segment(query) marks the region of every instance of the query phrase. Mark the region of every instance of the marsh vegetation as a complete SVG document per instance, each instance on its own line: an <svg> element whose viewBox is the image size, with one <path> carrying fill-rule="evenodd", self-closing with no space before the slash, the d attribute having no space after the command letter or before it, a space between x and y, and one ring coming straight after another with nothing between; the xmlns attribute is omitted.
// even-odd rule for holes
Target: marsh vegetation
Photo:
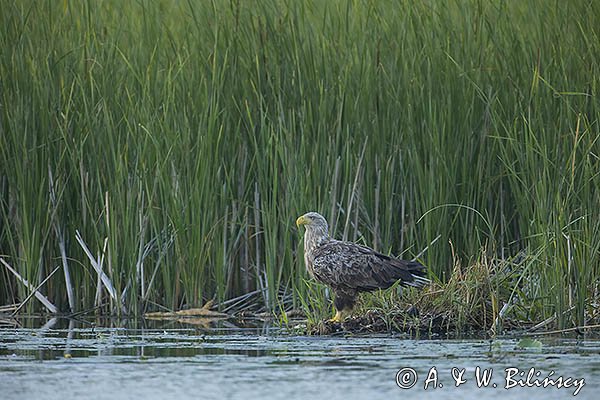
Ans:
<svg viewBox="0 0 600 400"><path fill-rule="evenodd" d="M324 288L307 281L295 219L308 210L320 211L329 219L333 236L367 244L382 252L408 258L418 256L436 283L426 294L431 310L451 310L460 322L476 317L487 329L504 317L560 328L598 324L600 261L600 105L598 94L600 79L600 3L584 0L511 2L466 0L453 2L372 1L154 1L122 2L110 0L73 2L4 1L0 15L0 252L0 304L21 303L55 270L39 290L61 311L127 313L201 306L213 298L221 312L231 299L252 299L258 310L281 315L288 309L303 309L315 320L331 313ZM365 307L397 304L400 296L393 290L363 299ZM28 301L21 310L28 312L46 310L40 302ZM6 264L32 285L24 286ZM421 294L405 293L409 302Z"/></svg>

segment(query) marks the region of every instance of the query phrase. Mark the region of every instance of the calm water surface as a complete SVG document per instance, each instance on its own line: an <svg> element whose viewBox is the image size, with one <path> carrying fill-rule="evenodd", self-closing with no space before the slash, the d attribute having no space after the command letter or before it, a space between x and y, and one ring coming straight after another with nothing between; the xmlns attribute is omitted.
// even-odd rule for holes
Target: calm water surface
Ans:
<svg viewBox="0 0 600 400"><path fill-rule="evenodd" d="M0 327L0 399L165 399L281 399L304 398L345 399L382 398L388 399L427 398L443 399L508 398L581 399L600 398L600 340L594 339L544 338L541 348L520 349L516 339L482 340L413 340L394 336L360 337L316 337L294 336L269 326L241 329L224 326L219 328L199 327L176 323L163 323L141 328L141 323L117 324L125 327L93 327L88 323L55 319L45 326L37 328ZM553 380L561 379L568 387L526 387L543 381L550 373ZM486 371L492 374L487 386L478 387L476 375L479 366L479 377ZM410 389L402 389L398 385L410 386L416 376L417 381ZM465 381L456 388L455 381ZM577 396L572 396L583 382Z"/></svg>

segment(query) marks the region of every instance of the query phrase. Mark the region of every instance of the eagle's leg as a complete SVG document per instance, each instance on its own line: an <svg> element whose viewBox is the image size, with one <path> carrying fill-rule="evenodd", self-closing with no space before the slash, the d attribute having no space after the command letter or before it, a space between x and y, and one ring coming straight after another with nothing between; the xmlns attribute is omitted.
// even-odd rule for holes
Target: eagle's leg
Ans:
<svg viewBox="0 0 600 400"><path fill-rule="evenodd" d="M336 310L336 313L334 317L329 320L329 322L342 323L345 318L347 312L349 312L349 310L345 310L339 311L341 310Z"/></svg>
<svg viewBox="0 0 600 400"><path fill-rule="evenodd" d="M351 311L353 307L356 300L356 292L350 291L334 290L335 295L334 304L336 310L336 314L333 318L328 321L340 323L343 322L345 318Z"/></svg>

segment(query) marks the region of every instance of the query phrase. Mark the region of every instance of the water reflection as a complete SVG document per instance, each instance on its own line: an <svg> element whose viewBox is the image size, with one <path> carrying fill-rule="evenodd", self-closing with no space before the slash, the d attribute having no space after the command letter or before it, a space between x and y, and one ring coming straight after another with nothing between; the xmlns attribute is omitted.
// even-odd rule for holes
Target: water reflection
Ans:
<svg viewBox="0 0 600 400"><path fill-rule="evenodd" d="M370 397L409 398L413 397L448 398L504 397L543 396L548 399L573 397L567 389L547 388L528 388L502 389L501 373L510 367L525 371L535 366L546 377L551 369L558 375L585 378L585 385L576 398L590 398L600 386L600 342L594 339L542 338L542 351L518 348L516 340L507 338L491 342L483 339L451 340L409 340L391 336L367 337L317 337L293 336L271 325L256 321L253 325L240 328L225 324L208 327L174 321L140 321L119 319L99 320L69 320L54 318L40 321L19 321L22 327L0 328L0 388L2 399L23 398L61 398L81 397L118 399L135 397L156 398L254 398L325 397L329 400ZM477 387L472 378L477 367L493 369L498 389ZM396 385L396 374L402 368L413 368L420 381L414 388L403 390ZM423 384L433 366L443 387L424 390ZM451 371L463 369L470 380L459 388L454 388ZM58 381L61 392L55 391Z"/></svg>
<svg viewBox="0 0 600 400"><path fill-rule="evenodd" d="M189 357L201 354L212 355L238 354L255 357L268 354L268 350L260 349L222 348L213 344L220 341L222 337L234 331L237 335L266 337L278 333L279 329L263 321L256 321L242 329L225 321L210 327L200 326L194 321L163 321L124 319L97 319L92 321L58 318L54 317L44 322L39 319L27 318L21 321L23 326L38 326L34 328L20 328L0 330L2 341L0 345L0 355L14 355L43 360L63 358L102 356L173 357Z"/></svg>

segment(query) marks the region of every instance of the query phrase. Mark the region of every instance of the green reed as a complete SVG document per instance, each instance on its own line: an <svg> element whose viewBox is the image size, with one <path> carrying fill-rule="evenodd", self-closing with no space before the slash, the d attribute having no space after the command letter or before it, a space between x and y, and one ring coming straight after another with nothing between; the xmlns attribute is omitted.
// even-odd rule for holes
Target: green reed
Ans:
<svg viewBox="0 0 600 400"><path fill-rule="evenodd" d="M411 258L441 235L421 258L435 276L446 281L454 265L453 256L476 260L482 247L490 259L507 260L519 255L521 305L533 321L556 315L560 326L584 323L597 288L599 257L599 106L598 97L600 40L597 25L600 8L595 2L487 2L474 0L453 2L271 1L202 2L143 1L123 4L115 1L59 2L3 1L1 19L0 254L34 285L62 262L60 243L64 246L78 311L103 303L103 310L137 312L160 305L170 308L201 305L212 297L220 301L260 288L267 308L277 311L281 293L294 293L296 306L308 305L300 238L293 221L305 211L319 210L331 221L333 235L375 246L381 251ZM98 275L75 238L76 229L114 285L118 298L110 300L102 287L98 298ZM0 275L0 303L22 300L29 293L5 269ZM65 276L57 273L41 290L64 311L69 309Z"/></svg>

